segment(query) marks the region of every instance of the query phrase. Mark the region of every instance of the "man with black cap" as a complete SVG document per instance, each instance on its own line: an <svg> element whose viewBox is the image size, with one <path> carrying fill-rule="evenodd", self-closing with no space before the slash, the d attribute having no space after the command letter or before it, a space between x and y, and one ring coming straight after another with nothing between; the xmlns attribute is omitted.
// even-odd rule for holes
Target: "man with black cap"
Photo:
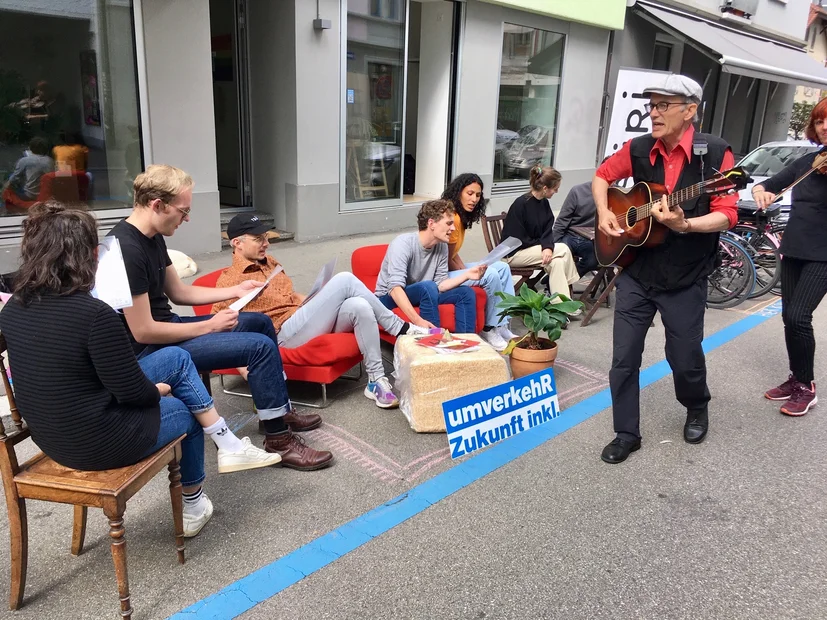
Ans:
<svg viewBox="0 0 827 620"><path fill-rule="evenodd" d="M689 443L701 443L707 434L709 394L702 343L707 290L707 276L714 270L718 233L735 225L737 221L737 195L689 200L671 211L664 195L653 209L653 218L671 230L664 244L649 248L639 248L637 256L618 278L613 335L613 359L610 373L615 439L603 449L601 459L608 463L619 463L641 447L639 391L639 373L646 334L656 312L660 312L666 335L666 357L672 369L677 400L687 409L683 438ZM600 232L621 239L623 230L607 205L608 188L614 181L632 176L636 182L652 182L664 185L670 194L731 168L734 160L730 147L719 137L696 133L693 125L703 94L699 84L683 75L669 75L662 82L642 91L650 97L646 109L652 121L652 132L629 141L598 168L592 182Z"/></svg>
<svg viewBox="0 0 827 620"><path fill-rule="evenodd" d="M262 285L251 281L244 281L231 288L213 288L192 286L181 281L167 254L164 237L172 236L178 227L189 220L194 182L185 171L166 165L151 165L133 181L134 207L131 215L114 226L110 234L119 240L134 304L122 312L136 356L140 359L166 346L174 345L188 351L199 372L242 366L247 372L253 400L265 431L264 450L281 454L281 466L302 470L313 470L327 467L333 460L331 452L311 449L294 433L314 429L322 423L320 416L313 414L299 414L292 408L287 391L285 377L275 332L269 319L262 314L226 309L214 315L197 317L181 317L171 311L170 300L179 305L203 305L230 298L240 297Z"/></svg>
<svg viewBox="0 0 827 620"><path fill-rule="evenodd" d="M369 381L363 394L381 408L392 408L398 406L398 400L384 371L380 346L379 325L388 333L396 336L407 333L425 334L428 330L405 322L388 309L353 274L345 272L337 274L315 295L305 303L305 296L295 292L290 279L283 271L274 276L267 288L246 306L248 310L265 313L270 317L278 334L279 345L290 348L297 347L320 335L337 332L353 332L363 355ZM231 287L248 280L263 282L280 264L268 254L270 227L254 216L242 214L234 217L228 225L227 233L233 248L233 264L224 271L217 282L218 287ZM220 312L231 303L232 299L214 304L213 311Z"/></svg>

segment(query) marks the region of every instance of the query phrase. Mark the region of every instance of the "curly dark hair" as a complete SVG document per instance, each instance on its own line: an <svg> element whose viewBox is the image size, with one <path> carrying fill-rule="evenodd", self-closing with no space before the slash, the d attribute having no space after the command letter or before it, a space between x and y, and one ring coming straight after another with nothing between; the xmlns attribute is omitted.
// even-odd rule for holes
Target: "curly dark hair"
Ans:
<svg viewBox="0 0 827 620"><path fill-rule="evenodd" d="M482 193L484 186L483 182L479 175L472 173L463 173L453 179L443 192L441 198L452 201L455 211L459 216L462 224L465 229L470 229L474 223L478 223L485 212L488 201L481 195L480 199L473 211L469 212L462 207L461 200L461 196L464 189L470 185L475 183L479 185Z"/></svg>
<svg viewBox="0 0 827 620"><path fill-rule="evenodd" d="M454 211L453 205L450 201L438 199L424 202L421 207L417 215L418 231L423 231L427 229L429 220L440 220L446 214L453 215Z"/></svg>
<svg viewBox="0 0 827 620"><path fill-rule="evenodd" d="M97 251L98 239L96 221L93 215L84 210L68 207L56 201L48 201L35 204L29 210L29 215L23 222L23 237L21 247L21 267L14 280L14 296L25 306L45 295L68 295L78 292L90 292L94 286L97 263Z"/></svg>

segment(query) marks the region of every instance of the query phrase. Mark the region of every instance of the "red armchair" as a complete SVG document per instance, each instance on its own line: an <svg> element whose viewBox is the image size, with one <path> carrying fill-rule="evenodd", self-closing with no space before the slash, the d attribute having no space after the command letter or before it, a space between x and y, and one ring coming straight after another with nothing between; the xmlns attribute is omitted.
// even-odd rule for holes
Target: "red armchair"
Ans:
<svg viewBox="0 0 827 620"><path fill-rule="evenodd" d="M88 198L89 178L85 172L49 172L41 176L39 193L35 201L25 201L8 187L3 193L3 198L7 206L27 209L39 202L53 198L61 202L68 203L87 202Z"/></svg>
<svg viewBox="0 0 827 620"><path fill-rule="evenodd" d="M387 251L388 244L367 246L356 249L353 253L351 259L351 267L354 274L369 290L374 291L376 286L376 282L381 269L381 265ZM473 286L472 290L476 293L477 311L476 332L481 332L484 326L487 297L485 292L481 287ZM441 326L453 332L455 327L454 305L441 304L439 308ZM381 338L391 343L395 342L396 338L382 331ZM407 317L397 308L393 312L406 321Z"/></svg>
<svg viewBox="0 0 827 620"><path fill-rule="evenodd" d="M320 403L304 403L293 400L294 404L317 408L324 408L330 404L327 395L327 385L339 378L355 366L360 365L360 378L362 356L354 335L350 333L337 333L320 336L297 348L280 348L283 366L289 380L317 383L321 385L322 399ZM193 284L197 286L214 287L223 270L217 270L196 279ZM226 390L223 384L223 375L238 375L237 369L215 369L211 373L219 375L225 393L244 396L250 395ZM212 305L192 306L196 316L209 315Z"/></svg>

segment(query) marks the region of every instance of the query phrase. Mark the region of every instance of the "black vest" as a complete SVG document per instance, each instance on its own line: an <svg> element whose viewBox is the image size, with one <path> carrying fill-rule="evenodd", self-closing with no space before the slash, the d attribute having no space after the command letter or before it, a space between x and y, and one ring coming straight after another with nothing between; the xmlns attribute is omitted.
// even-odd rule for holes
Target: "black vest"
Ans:
<svg viewBox="0 0 827 620"><path fill-rule="evenodd" d="M646 288L664 291L686 288L706 277L715 269L719 233L690 233L684 235L669 231L665 243L651 248L639 248L637 258L624 270ZM728 144L720 138L706 134L695 133L695 142L704 141L708 144L708 153L703 156L703 176L701 168L701 157L693 153L690 161L685 164L677 183L672 192L691 186L713 176L716 169L720 170ZM631 140L630 151L634 182L650 182L664 184L665 179L663 158L658 154L654 166L650 162L650 153L656 141L650 134ZM703 196L680 204L687 218L698 217L710 213L709 196Z"/></svg>

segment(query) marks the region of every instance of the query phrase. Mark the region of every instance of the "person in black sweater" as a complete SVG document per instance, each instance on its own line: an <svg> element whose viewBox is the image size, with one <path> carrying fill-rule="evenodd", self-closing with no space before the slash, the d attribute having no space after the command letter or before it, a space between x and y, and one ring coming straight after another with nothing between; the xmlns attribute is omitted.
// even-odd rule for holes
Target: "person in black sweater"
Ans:
<svg viewBox="0 0 827 620"><path fill-rule="evenodd" d="M23 225L22 266L15 280L14 295L0 314L0 329L6 338L16 400L35 443L52 459L67 467L83 470L102 470L132 465L186 432L180 465L184 495L184 536L195 536L211 517L213 505L201 489L204 478L204 429L219 447L219 471L234 471L273 464L281 459L250 445L249 439L239 440L219 417L187 352L173 347L146 357L139 366L120 318L107 304L91 296L96 271L97 231L93 215L51 202L35 205Z"/></svg>
<svg viewBox="0 0 827 620"><path fill-rule="evenodd" d="M553 224L553 243L564 243L569 247L575 259L577 270L581 277L590 271L596 270L599 266L594 249L594 242L575 233L572 229L576 227L594 227L596 208L592 194L591 181L573 186L565 199L558 215Z"/></svg>
<svg viewBox="0 0 827 620"><path fill-rule="evenodd" d="M815 337L812 323L813 313L827 292L827 175L816 171L793 188L789 221L783 235L780 250L782 257L781 265L782 313L790 373L787 381L765 393L767 400L786 401L780 408L781 413L792 416L804 416L817 402L814 369ZM753 187L752 193L758 208L764 209L775 201L778 193L812 168L816 156L823 150L800 157L773 177ZM814 143L827 146L827 98L823 98L812 110L804 135Z"/></svg>
<svg viewBox="0 0 827 620"><path fill-rule="evenodd" d="M530 177L531 191L515 200L510 208L503 225L502 238L517 237L522 243L521 247L503 260L512 268L535 268L545 270L548 275L548 295L557 293L567 296L571 293L569 287L580 279L571 250L566 244L553 242L554 217L548 199L559 191L561 174L552 167L543 168L538 165L531 170Z"/></svg>

